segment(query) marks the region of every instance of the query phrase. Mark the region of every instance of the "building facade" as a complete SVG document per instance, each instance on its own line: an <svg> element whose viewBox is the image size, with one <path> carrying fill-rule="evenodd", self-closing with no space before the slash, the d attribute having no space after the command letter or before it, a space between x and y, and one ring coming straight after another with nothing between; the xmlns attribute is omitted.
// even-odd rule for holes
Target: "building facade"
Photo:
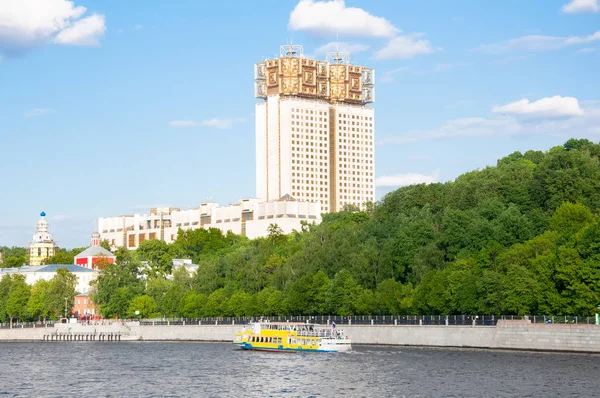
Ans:
<svg viewBox="0 0 600 398"><path fill-rule="evenodd" d="M71 311L71 315L76 317L79 319L84 319L88 320L93 319L102 319L98 306L92 301L91 297L87 294L77 294L74 299L74 303L73 307Z"/></svg>
<svg viewBox="0 0 600 398"><path fill-rule="evenodd" d="M279 58L255 64L255 97L262 99L256 106L256 199L246 199L234 205L220 206L216 203L205 203L194 209L160 208L150 209L149 214L137 214L100 218L98 226L102 239L107 239L112 247L126 247L134 250L145 240L159 239L169 243L176 240L178 229L217 228L221 231L244 235L251 239L268 235L269 224L276 224L286 233L301 229L303 222L320 223L322 213L341 211L347 204L361 206L375 200L374 177L375 170L374 147L374 110L367 105L374 102L374 69L352 65L348 53L328 53L325 62L303 57L303 47L291 44L281 47Z"/></svg>
<svg viewBox="0 0 600 398"><path fill-rule="evenodd" d="M286 234L296 230L301 230L303 222L320 224L321 218L320 203L301 202L285 196L279 200L268 202L262 202L256 199L246 199L234 205L222 206L213 202L201 204L198 208L187 210L182 210L175 208L151 208L149 214L138 214L113 217L99 218L98 225L102 239L107 239L112 247L126 247L133 250L137 248L143 241L157 239L170 243L176 240L179 229L216 228L224 233L231 232L246 236L251 239L268 235L269 224L277 224Z"/></svg>
<svg viewBox="0 0 600 398"><path fill-rule="evenodd" d="M24 275L26 283L30 285L34 285L39 280L43 279L49 281L56 275L58 269L64 268L75 275L77 279L77 283L75 288L78 293L88 293L90 290L90 283L98 276L98 271L74 265L69 265L59 264L57 265L25 266L14 268L0 268L0 278L6 274L17 274Z"/></svg>
<svg viewBox="0 0 600 398"><path fill-rule="evenodd" d="M375 169L374 146L374 109L366 105L374 101L374 69L351 65L348 53L329 53L325 62L303 57L302 45L281 46L279 58L255 64L255 96L263 100L256 104L256 196L263 201L270 201L288 195L300 201L319 202L323 213L340 211L346 205L362 205L375 200L374 177Z"/></svg>
<svg viewBox="0 0 600 398"><path fill-rule="evenodd" d="M46 218L46 214L43 210L40 214L40 219L37 223L36 233L33 236L33 238L29 246L29 265L36 266L44 264L48 258L53 257L56 253L58 249L49 230L49 226Z"/></svg>

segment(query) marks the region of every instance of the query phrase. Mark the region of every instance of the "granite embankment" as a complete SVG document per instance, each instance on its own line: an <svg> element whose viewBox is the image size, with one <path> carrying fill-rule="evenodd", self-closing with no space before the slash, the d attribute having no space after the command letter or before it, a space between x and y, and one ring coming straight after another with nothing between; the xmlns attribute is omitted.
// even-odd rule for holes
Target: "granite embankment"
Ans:
<svg viewBox="0 0 600 398"><path fill-rule="evenodd" d="M554 324L534 324L524 320L516 321L500 320L496 326L420 326L368 325L338 325L350 335L354 344L448 347L456 347L580 352L591 352L600 353L600 325ZM88 340L101 341L108 341L109 336L112 341L230 341L240 325L147 325L141 326L136 322L119 322L105 325L62 324L43 328L17 328L0 330L0 341L84 341Z"/></svg>

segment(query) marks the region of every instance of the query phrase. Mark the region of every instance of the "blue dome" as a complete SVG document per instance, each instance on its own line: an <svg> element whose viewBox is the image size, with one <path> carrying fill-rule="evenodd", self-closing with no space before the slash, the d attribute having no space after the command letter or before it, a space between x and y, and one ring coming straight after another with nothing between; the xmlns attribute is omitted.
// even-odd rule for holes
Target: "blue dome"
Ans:
<svg viewBox="0 0 600 398"><path fill-rule="evenodd" d="M40 214L41 217L45 217L46 215L46 214L43 210Z"/></svg>

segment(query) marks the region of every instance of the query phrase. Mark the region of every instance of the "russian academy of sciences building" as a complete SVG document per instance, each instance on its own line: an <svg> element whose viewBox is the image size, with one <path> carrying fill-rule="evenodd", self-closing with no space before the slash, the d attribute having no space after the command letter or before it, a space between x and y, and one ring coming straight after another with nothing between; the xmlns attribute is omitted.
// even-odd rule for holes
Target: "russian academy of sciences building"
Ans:
<svg viewBox="0 0 600 398"><path fill-rule="evenodd" d="M255 97L260 99L255 109L256 151L256 198L242 200L236 204L225 206L212 202L202 204L197 208L186 210L174 208L152 208L148 213L99 218L98 225L102 238L108 240L113 247L125 246L135 250L143 240L160 239L170 243L175 240L179 229L212 228L244 235L251 239L267 235L269 225L275 223L286 233L301 229L302 221L320 223L322 213L339 211L346 205L362 205L375 199L374 176L375 168L374 145L374 111L368 104L374 102L374 69L350 64L349 53L328 53L325 61L304 58L302 46L289 44L280 48L280 57L258 63L254 67Z"/></svg>

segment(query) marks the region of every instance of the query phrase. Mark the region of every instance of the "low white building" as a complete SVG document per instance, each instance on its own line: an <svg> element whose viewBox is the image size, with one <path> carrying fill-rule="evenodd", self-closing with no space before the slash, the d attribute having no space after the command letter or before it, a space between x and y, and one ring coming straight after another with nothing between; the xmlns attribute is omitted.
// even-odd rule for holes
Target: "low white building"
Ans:
<svg viewBox="0 0 600 398"><path fill-rule="evenodd" d="M224 233L230 232L246 236L251 239L268 235L269 224L277 224L285 234L295 230L300 231L304 222L317 224L321 222L321 206L319 202L305 202L297 201L287 195L279 200L268 202L261 202L257 199L246 199L234 205L222 206L214 202L205 203L196 208L188 210L182 210L175 208L151 208L149 214L138 214L99 218L98 225L101 238L108 240L112 247L120 247L124 246L130 249L136 249L142 241L157 239L170 243L176 240L179 229L218 228Z"/></svg>
<svg viewBox="0 0 600 398"><path fill-rule="evenodd" d="M89 293L90 289L90 283L98 276L98 272L99 271L74 265L64 265L60 264L56 265L26 266L15 268L0 268L0 278L7 274L16 274L25 275L26 284L33 285L40 279L49 281L57 274L57 270L61 268L65 268L77 277L77 284L75 288L78 293L83 294Z"/></svg>

